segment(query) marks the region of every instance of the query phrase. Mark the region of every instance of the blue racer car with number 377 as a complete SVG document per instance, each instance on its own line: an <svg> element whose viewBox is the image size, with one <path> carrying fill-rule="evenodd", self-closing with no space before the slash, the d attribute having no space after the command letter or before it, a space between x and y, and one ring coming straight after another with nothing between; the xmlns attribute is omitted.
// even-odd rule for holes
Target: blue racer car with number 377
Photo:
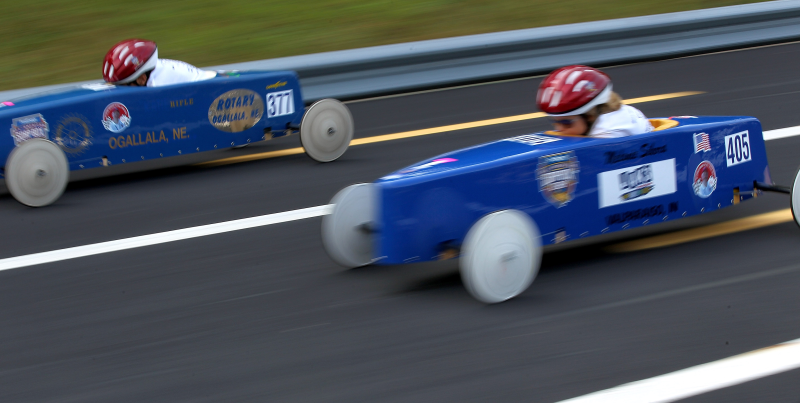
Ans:
<svg viewBox="0 0 800 403"><path fill-rule="evenodd" d="M337 100L325 99L305 108L297 75L289 71L270 72L220 72L214 79L159 87L133 87L104 84L89 84L25 98L0 101L0 127L9 128L9 135L0 136L0 162L5 162L0 171L12 196L24 204L36 207L51 204L61 196L69 179L70 171L102 168L108 166L239 146L299 132L302 145L310 157L321 162L334 161L347 150L353 135L353 119L347 107Z"/></svg>
<svg viewBox="0 0 800 403"><path fill-rule="evenodd" d="M791 206L796 222L800 215L799 175L790 189L775 185L771 182L760 121L751 117L686 117L650 120L656 130L645 134L612 139L561 136L552 132L524 135L448 153L384 176L374 183L353 185L340 191L332 200L333 212L322 220L323 244L332 259L343 266L390 265L458 257L462 280L470 294L484 303L498 303L520 294L532 283L539 269L543 246L679 219L735 205L766 190L791 193Z"/></svg>

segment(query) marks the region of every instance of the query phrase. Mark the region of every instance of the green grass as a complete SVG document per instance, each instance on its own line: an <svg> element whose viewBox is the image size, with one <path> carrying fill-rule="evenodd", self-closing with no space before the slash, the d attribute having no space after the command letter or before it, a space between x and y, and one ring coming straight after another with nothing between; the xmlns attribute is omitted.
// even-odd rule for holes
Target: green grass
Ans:
<svg viewBox="0 0 800 403"><path fill-rule="evenodd" d="M559 1L525 0L240 0L214 1L202 0L76 1L38 0L3 0L0 13L0 90L95 79L101 78L101 62L106 51L118 41L130 37L151 39L158 43L161 57L181 60L200 66L206 66L352 48L570 23L758 2L754 0L563 0Z"/></svg>

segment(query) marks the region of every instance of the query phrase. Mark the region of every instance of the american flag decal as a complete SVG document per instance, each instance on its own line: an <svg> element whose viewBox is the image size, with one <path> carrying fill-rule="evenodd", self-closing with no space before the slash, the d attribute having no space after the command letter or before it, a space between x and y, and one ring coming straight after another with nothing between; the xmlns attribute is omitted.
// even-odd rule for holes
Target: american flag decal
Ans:
<svg viewBox="0 0 800 403"><path fill-rule="evenodd" d="M698 133L694 135L695 153L702 151L711 151L710 142L708 134L704 133Z"/></svg>

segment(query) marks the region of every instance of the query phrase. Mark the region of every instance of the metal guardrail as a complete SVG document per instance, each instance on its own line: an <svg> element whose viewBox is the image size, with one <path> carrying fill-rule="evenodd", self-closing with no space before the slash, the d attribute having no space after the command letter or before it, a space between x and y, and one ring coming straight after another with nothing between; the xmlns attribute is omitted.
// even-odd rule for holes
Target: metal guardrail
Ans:
<svg viewBox="0 0 800 403"><path fill-rule="evenodd" d="M619 63L658 59L800 39L800 0L781 0L760 3L620 19L528 29L373 47L207 67L207 69L270 70L293 70L299 73L306 103L323 98L351 99L544 73L567 64L609 65ZM0 92L0 98L7 99L57 87L49 86L28 89Z"/></svg>

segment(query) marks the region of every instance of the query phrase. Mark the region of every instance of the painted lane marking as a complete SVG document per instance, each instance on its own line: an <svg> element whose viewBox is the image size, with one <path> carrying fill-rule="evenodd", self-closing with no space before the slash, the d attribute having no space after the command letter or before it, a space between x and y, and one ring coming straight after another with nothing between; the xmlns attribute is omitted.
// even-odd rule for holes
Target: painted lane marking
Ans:
<svg viewBox="0 0 800 403"><path fill-rule="evenodd" d="M330 213L331 205L324 205L309 208L242 219L142 236L45 252L8 258L0 259L0 271L59 261L157 244L256 227L326 215ZM782 138L800 135L800 126L764 132L764 139ZM774 137L773 133L778 133L781 137Z"/></svg>
<svg viewBox="0 0 800 403"><path fill-rule="evenodd" d="M652 378L630 383L576 398L565 400L558 403L621 403L670 402L743 383L764 377L800 368L800 338L783 343L705 364L692 367Z"/></svg>
<svg viewBox="0 0 800 403"><path fill-rule="evenodd" d="M696 228L689 229L611 245L605 248L609 252L619 253L630 252L669 246L690 242L702 239L755 229L793 221L794 219L791 210L787 209L770 212Z"/></svg>
<svg viewBox="0 0 800 403"><path fill-rule="evenodd" d="M119 251L194 238L257 227L270 225L316 217L330 214L332 205L319 206L260 216L158 233L87 245L9 258L0 259L0 271L53 262Z"/></svg>
<svg viewBox="0 0 800 403"><path fill-rule="evenodd" d="M547 116L542 112L532 113L450 125L377 136L356 139L352 140L350 145L354 146L402 139L461 130L495 125L539 118ZM302 154L305 150L301 147L289 149L232 157L195 164L197 166L211 167L264 159L274 158L289 155ZM632 104L643 103L701 94L705 92L691 91L664 94L635 98L622 101L626 104Z"/></svg>
<svg viewBox="0 0 800 403"><path fill-rule="evenodd" d="M301 147L295 148L259 153L227 158L205 162L194 164L195 166L210 167L220 166L257 160L274 158L291 155L303 154L306 151Z"/></svg>
<svg viewBox="0 0 800 403"><path fill-rule="evenodd" d="M778 139L790 137L800 135L800 126L793 126L795 127L790 127L763 132L763 136L765 141L773 140Z"/></svg>

